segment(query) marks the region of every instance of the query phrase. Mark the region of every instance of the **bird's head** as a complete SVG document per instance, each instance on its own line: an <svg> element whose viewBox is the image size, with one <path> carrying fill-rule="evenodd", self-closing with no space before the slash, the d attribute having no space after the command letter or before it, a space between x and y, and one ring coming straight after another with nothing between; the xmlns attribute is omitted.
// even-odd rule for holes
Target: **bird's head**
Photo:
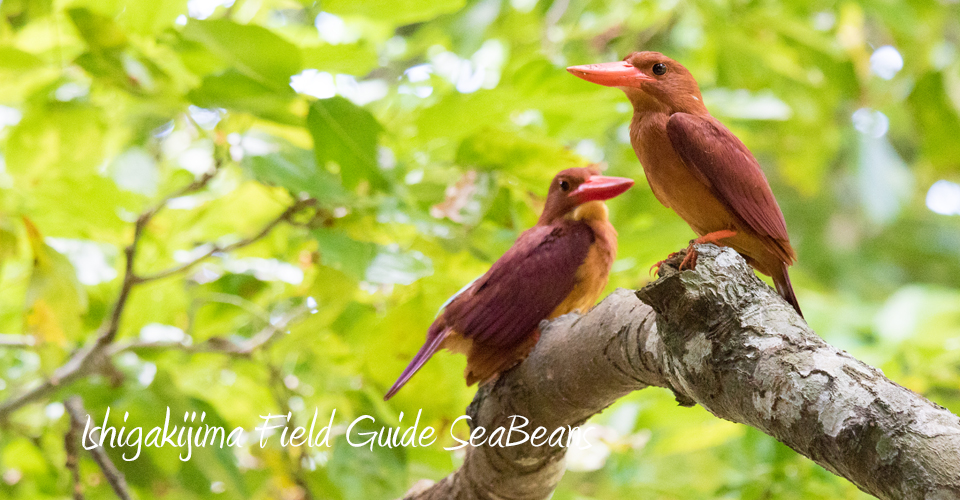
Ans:
<svg viewBox="0 0 960 500"><path fill-rule="evenodd" d="M666 113L683 112L695 114L706 113L701 94L695 79L684 66L658 52L646 51L631 53L623 61L567 67L568 71L578 77L593 83L619 88L625 92L632 103L635 111L640 113L657 111Z"/></svg>
<svg viewBox="0 0 960 500"><path fill-rule="evenodd" d="M594 202L606 213L602 202L620 195L633 185L634 181L628 178L604 176L595 168L571 168L559 172L551 182L544 209L539 221L540 225L547 225L559 219L569 216L585 205Z"/></svg>

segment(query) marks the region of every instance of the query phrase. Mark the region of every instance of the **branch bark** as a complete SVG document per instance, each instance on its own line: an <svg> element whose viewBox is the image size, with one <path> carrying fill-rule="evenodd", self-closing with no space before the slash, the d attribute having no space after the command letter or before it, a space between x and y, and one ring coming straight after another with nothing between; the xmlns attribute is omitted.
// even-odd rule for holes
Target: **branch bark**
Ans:
<svg viewBox="0 0 960 500"><path fill-rule="evenodd" d="M667 264L661 268L662 278L636 293L619 289L585 316L566 315L542 327L541 339L529 359L494 383L481 388L468 410L475 424L486 428L509 427L514 414L531 419L527 431L541 424L549 429L580 424L631 391L653 386L671 389L683 405L699 404L720 418L756 427L866 491L882 499L960 498L960 419L945 409L885 378L882 373L824 342L734 251L702 244L696 271L678 272ZM513 447L469 446L463 467L432 487L408 493L409 499L548 499L564 472L564 447L533 447L528 443Z"/></svg>
<svg viewBox="0 0 960 500"><path fill-rule="evenodd" d="M31 335L7 334L0 334L0 347L7 348L25 348L25 349L34 347L37 343L35 338Z"/></svg>
<svg viewBox="0 0 960 500"><path fill-rule="evenodd" d="M107 454L103 447L96 446L89 450L91 455L100 468L117 497L123 500L131 500L131 495L124 476L117 468ZM72 428L81 432L81 445L86 446L83 440L84 417L89 417L79 396L73 396L64 403L70 418L70 424ZM92 442L99 442L100 438L99 431L92 431L90 437Z"/></svg>
<svg viewBox="0 0 960 500"><path fill-rule="evenodd" d="M70 471L72 484L72 495L74 500L84 500L82 480L79 468L79 451L78 446L83 430L71 413L69 420L70 424L65 436L65 449L66 455L65 464L66 468Z"/></svg>

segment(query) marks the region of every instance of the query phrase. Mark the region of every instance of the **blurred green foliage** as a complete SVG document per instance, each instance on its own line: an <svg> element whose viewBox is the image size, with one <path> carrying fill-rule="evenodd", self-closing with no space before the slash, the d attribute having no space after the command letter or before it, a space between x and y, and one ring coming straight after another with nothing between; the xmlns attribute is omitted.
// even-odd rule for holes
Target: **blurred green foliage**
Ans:
<svg viewBox="0 0 960 500"><path fill-rule="evenodd" d="M113 425L161 426L165 410L206 412L208 423L252 430L265 414L293 411L298 424L336 409L339 424L370 414L380 427L423 409L423 424L441 428L465 411L475 389L463 387L461 357L439 354L387 405L380 397L416 351L440 304L485 270L536 217L549 179L561 168L601 161L611 175L643 177L625 134L631 108L619 91L582 82L563 71L567 65L616 60L637 49L659 50L684 63L698 79L708 105L758 156L775 190L800 257L791 274L808 321L827 341L884 370L889 377L958 413L960 409L960 205L958 190L927 191L937 180L960 184L960 5L946 0L879 1L473 0L340 1L250 0L3 0L0 14L0 333L34 337L35 345L0 348L0 401L16 396L53 372L74 350L94 338L116 301L136 215L220 163L222 170L205 190L173 200L147 227L136 266L144 274L171 268L207 243L250 237L303 193L318 199L317 218L304 224L282 224L253 245L209 260L189 272L135 288L120 324L119 341L168 335L197 343L216 337L243 340L298 303L317 307L268 348L248 358L176 350L129 352L114 357L115 373L93 375L17 412L0 430L0 497L25 499L64 498L72 491L65 464L63 398L76 392L96 417L110 405ZM591 455L576 454L554 498L863 498L859 490L754 429L717 420L700 408L679 408L666 391L650 389L631 395L595 419L606 439ZM440 479L459 465L462 455L442 450L452 442L444 428L440 442L427 448L369 450L344 446L342 433L330 449L248 445L240 449L196 449L190 462L178 461L176 448L146 448L135 462L109 451L139 498L298 498L396 498L418 478ZM609 288L643 286L651 264L684 245L694 234L641 183L609 205L621 242ZM87 499L112 496L97 466L84 454L80 470Z"/></svg>

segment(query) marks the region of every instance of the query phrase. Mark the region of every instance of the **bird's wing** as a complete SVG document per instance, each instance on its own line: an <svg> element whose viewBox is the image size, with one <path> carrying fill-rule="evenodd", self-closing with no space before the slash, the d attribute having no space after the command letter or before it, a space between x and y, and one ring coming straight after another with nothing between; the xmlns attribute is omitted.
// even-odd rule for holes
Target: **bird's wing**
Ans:
<svg viewBox="0 0 960 500"><path fill-rule="evenodd" d="M757 161L744 144L731 132L714 118L675 112L667 122L667 134L675 151L699 179L754 233L783 242L789 241L784 218L764 174Z"/></svg>
<svg viewBox="0 0 960 500"><path fill-rule="evenodd" d="M447 336L450 330L441 319L437 319L431 326L428 332L426 341L384 397L384 401L388 400L408 382L412 377L440 348Z"/></svg>
<svg viewBox="0 0 960 500"><path fill-rule="evenodd" d="M464 337L494 346L508 348L519 344L573 291L578 269L584 261L595 238L591 228L582 222L555 226L536 226L524 232L511 248L470 288L455 298L443 312L447 324Z"/></svg>

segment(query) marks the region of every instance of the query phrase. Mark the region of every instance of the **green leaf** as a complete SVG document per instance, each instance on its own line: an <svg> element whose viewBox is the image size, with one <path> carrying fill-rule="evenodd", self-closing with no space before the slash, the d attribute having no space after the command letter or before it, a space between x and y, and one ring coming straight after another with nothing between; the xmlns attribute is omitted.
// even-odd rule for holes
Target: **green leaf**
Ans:
<svg viewBox="0 0 960 500"><path fill-rule="evenodd" d="M387 21L396 26L430 20L442 14L454 12L462 8L466 4L465 0L397 0L390 3L387 9L380 0L329 0L323 3L323 10L339 15L362 15L366 17L383 21Z"/></svg>
<svg viewBox="0 0 960 500"><path fill-rule="evenodd" d="M16 229L11 220L0 215L0 276L2 276L3 264L10 258L16 256L17 252L17 238Z"/></svg>
<svg viewBox="0 0 960 500"><path fill-rule="evenodd" d="M465 139L456 152L456 162L461 165L486 169L507 171L537 186L546 185L558 171L568 168L584 166L587 162L576 154L545 138L527 137L511 132L491 128L487 128Z"/></svg>
<svg viewBox="0 0 960 500"><path fill-rule="evenodd" d="M333 45L322 45L303 48L303 68L312 68L332 73L340 73L356 75L364 75L378 66L377 55L373 46L369 42L361 41L355 44Z"/></svg>
<svg viewBox="0 0 960 500"><path fill-rule="evenodd" d="M109 51L97 51L84 53L77 57L75 63L81 67L92 76L103 82L132 90L136 88L124 67L122 56L122 52L115 50Z"/></svg>
<svg viewBox="0 0 960 500"><path fill-rule="evenodd" d="M290 77L301 69L301 58L299 48L264 27L252 25L241 25L225 19L216 20L191 20L182 32L185 38L203 45L211 52L219 56L237 71L263 84L280 88L289 86Z"/></svg>
<svg viewBox="0 0 960 500"><path fill-rule="evenodd" d="M80 332L80 315L86 311L88 304L86 292L77 277L75 269L67 258L45 243L39 231L28 219L23 218L27 234L33 253L33 267L25 296L26 330L46 341L60 343L68 339L76 339Z"/></svg>
<svg viewBox="0 0 960 500"><path fill-rule="evenodd" d="M354 447L348 443L346 437L341 435L335 440L333 454L328 467L330 478L340 489L344 498L353 499L385 500L402 495L406 480L406 453L403 447L392 448L373 446L372 452L370 447ZM353 428L353 432L350 439L356 443L364 442L375 432L380 431L382 427L366 419Z"/></svg>
<svg viewBox="0 0 960 500"><path fill-rule="evenodd" d="M429 258L417 251L401 252L396 250L384 249L372 261L366 271L366 281L375 283L409 285L422 278L433 274L433 266Z"/></svg>
<svg viewBox="0 0 960 500"><path fill-rule="evenodd" d="M403 252L395 248L381 246L374 243L358 241L339 231L319 228L312 232L318 243L321 260L324 265L341 271L357 279L373 283L409 285L421 278L434 274L431 260L420 252L414 251Z"/></svg>
<svg viewBox="0 0 960 500"><path fill-rule="evenodd" d="M325 229L313 230L312 234L318 243L321 262L326 266L339 270L359 280L365 279L368 267L378 253L378 248L376 244L354 240L341 231Z"/></svg>
<svg viewBox="0 0 960 500"><path fill-rule="evenodd" d="M386 188L386 181L379 169L377 161L377 139L382 127L370 113L338 96L328 99L319 100L313 103L307 117L307 125L314 141L314 149L318 165L324 166L331 161L336 162L339 166L344 185L351 189L356 187L362 180L368 181L372 187L382 189Z"/></svg>
<svg viewBox="0 0 960 500"><path fill-rule="evenodd" d="M66 11L82 37L93 50L104 50L121 48L127 44L127 37L112 19L92 12L85 8L74 8Z"/></svg>
<svg viewBox="0 0 960 500"><path fill-rule="evenodd" d="M0 17L8 22L15 29L19 29L25 26L32 21L48 16L51 12L52 0L6 0L0 3Z"/></svg>
<svg viewBox="0 0 960 500"><path fill-rule="evenodd" d="M907 100L913 108L920 140L925 156L938 168L944 171L956 171L957 160L960 156L960 141L956 141L960 134L960 116L948 99L942 76L938 73L927 73L920 78Z"/></svg>
<svg viewBox="0 0 960 500"><path fill-rule="evenodd" d="M130 32L140 34L149 34L156 33L169 28L176 18L187 13L187 0L168 0L152 2L137 0L124 0L122 4L122 9L117 18L118 22Z"/></svg>
<svg viewBox="0 0 960 500"><path fill-rule="evenodd" d="M215 53L203 43L186 38L183 33L176 32L172 35L173 39L170 43L171 47L176 53L186 68L191 72L198 75L207 75L214 74L225 71L231 67L231 63L219 55Z"/></svg>
<svg viewBox="0 0 960 500"><path fill-rule="evenodd" d="M348 196L336 176L317 166L313 155L310 151L284 144L280 146L280 151L258 156L249 155L244 157L242 165L251 172L254 178L263 183L280 186L290 190L293 194L306 193L320 201L322 205L330 206L346 202Z"/></svg>
<svg viewBox="0 0 960 500"><path fill-rule="evenodd" d="M16 177L35 180L44 177L76 176L92 172L100 163L104 155L102 140L105 126L99 109L83 104L54 102L41 107L29 109L20 122L11 132L5 150L8 171Z"/></svg>
<svg viewBox="0 0 960 500"><path fill-rule="evenodd" d="M27 71L43 66L43 61L34 55L11 46L0 46L0 69L16 71Z"/></svg>
<svg viewBox="0 0 960 500"><path fill-rule="evenodd" d="M24 474L37 475L42 475L49 472L49 466L47 462L44 458L43 450L39 448L39 443L25 437L13 437L6 442L2 450L2 467L15 470Z"/></svg>
<svg viewBox="0 0 960 500"><path fill-rule="evenodd" d="M232 110L247 112L262 118L290 125L298 126L302 125L303 120L289 111L296 95L289 86L279 89L262 83L232 69L221 74L205 77L201 86L189 92L188 98L197 105L206 108L220 107Z"/></svg>
<svg viewBox="0 0 960 500"><path fill-rule="evenodd" d="M108 241L126 233L130 225L122 216L123 212L139 210L142 198L137 194L121 191L114 181L96 173L87 173L86 175L64 176L57 178L40 179L33 183L33 179L26 177L22 193L24 209L33 214L32 219L36 224L59 237L77 238ZM55 206L58 210L50 210Z"/></svg>

